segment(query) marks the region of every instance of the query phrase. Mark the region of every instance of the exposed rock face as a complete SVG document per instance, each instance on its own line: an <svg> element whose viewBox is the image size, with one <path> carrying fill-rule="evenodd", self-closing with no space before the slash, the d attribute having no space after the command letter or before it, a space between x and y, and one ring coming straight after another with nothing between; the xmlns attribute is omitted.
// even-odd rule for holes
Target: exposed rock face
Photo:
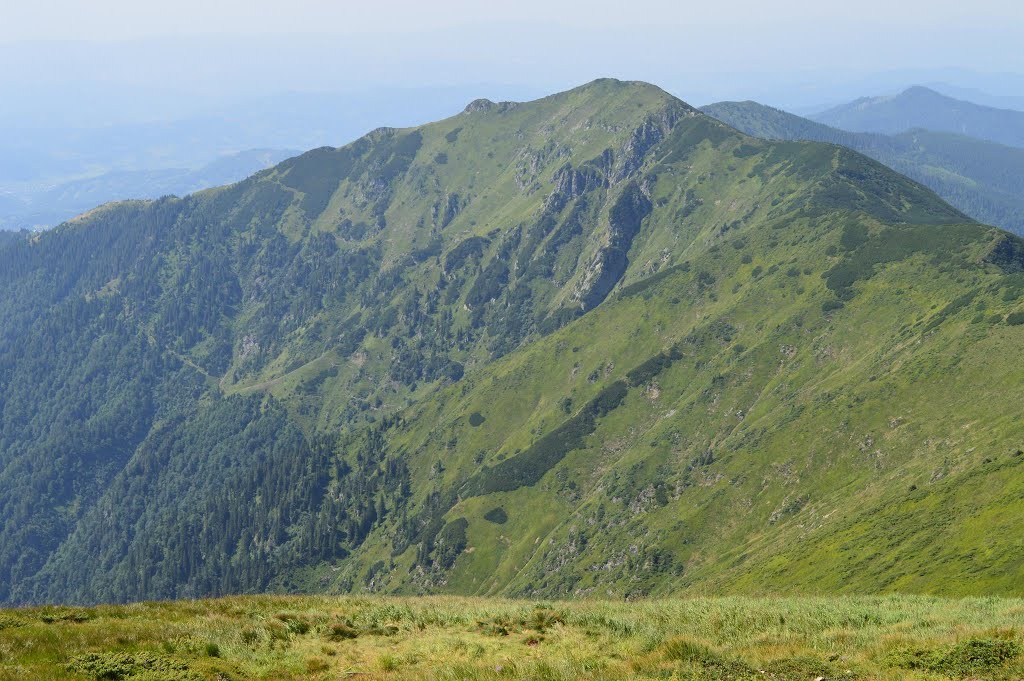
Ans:
<svg viewBox="0 0 1024 681"><path fill-rule="evenodd" d="M501 113L512 109L517 106L518 102L498 102L496 103L484 98L480 98L469 103L464 110L464 113L493 112Z"/></svg>
<svg viewBox="0 0 1024 681"><path fill-rule="evenodd" d="M590 309L600 304L623 276L628 266L628 259L627 255L633 240L640 230L642 222L651 212L653 207L651 202L635 181L627 185L609 211L609 244L600 250L588 268L586 278L581 286L580 301L584 309Z"/></svg>
<svg viewBox="0 0 1024 681"><path fill-rule="evenodd" d="M687 112L688 107L683 105L675 107L669 107L658 113L649 115L645 121L633 131L631 136L622 149L620 163L614 178L616 181L630 177L642 167L646 159L646 154L657 144L666 138L676 124Z"/></svg>
<svg viewBox="0 0 1024 681"><path fill-rule="evenodd" d="M590 192L608 188L610 184L609 177L615 154L609 148L598 157L575 168L568 163L562 166L555 174L553 179L555 187L545 203L545 210L556 212L561 211L570 201Z"/></svg>
<svg viewBox="0 0 1024 681"><path fill-rule="evenodd" d="M434 211L434 217L442 229L448 226L462 210L467 202L457 193L453 192L446 195L443 201L435 204Z"/></svg>

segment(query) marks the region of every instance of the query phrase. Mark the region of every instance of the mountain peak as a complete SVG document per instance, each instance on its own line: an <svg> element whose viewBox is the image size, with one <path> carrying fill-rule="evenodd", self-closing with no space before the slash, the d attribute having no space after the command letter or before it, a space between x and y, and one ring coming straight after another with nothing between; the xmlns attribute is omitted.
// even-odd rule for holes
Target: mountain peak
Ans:
<svg viewBox="0 0 1024 681"><path fill-rule="evenodd" d="M1024 148L1024 112L983 106L948 96L924 86L915 85L894 96L865 97L833 108L811 117L814 121L847 131L895 134L917 128L940 132L956 133L1007 145Z"/></svg>
<svg viewBox="0 0 1024 681"><path fill-rule="evenodd" d="M666 104L681 105L692 112L696 110L656 85L642 81L631 81L605 77L535 100L523 102L504 101L496 102L486 98L479 98L470 102L463 110L463 114L488 113L503 113L519 107L561 100L574 100L580 102L596 102L609 103L613 100L631 99L635 108L658 108Z"/></svg>
<svg viewBox="0 0 1024 681"><path fill-rule="evenodd" d="M937 91L922 85L913 85L902 91L898 96L903 97L913 97L922 98L920 97L936 98L950 100L951 98Z"/></svg>
<svg viewBox="0 0 1024 681"><path fill-rule="evenodd" d="M600 96L629 94L646 99L653 100L669 101L689 106L683 101L656 85L645 81L633 80L623 80L607 77L602 77L566 91L563 95L578 94L583 94L591 96Z"/></svg>

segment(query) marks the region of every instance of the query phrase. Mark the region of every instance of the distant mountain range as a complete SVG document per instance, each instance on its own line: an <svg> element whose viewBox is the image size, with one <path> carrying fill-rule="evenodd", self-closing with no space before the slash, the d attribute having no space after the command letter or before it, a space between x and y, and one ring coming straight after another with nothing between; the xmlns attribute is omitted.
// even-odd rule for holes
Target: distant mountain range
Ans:
<svg viewBox="0 0 1024 681"><path fill-rule="evenodd" d="M814 121L849 131L891 134L917 129L955 133L1017 147L1024 147L1024 111L989 107L947 96L926 87L913 86L894 96L865 97L811 116Z"/></svg>
<svg viewBox="0 0 1024 681"><path fill-rule="evenodd" d="M863 153L928 186L953 205L980 221L996 225L1019 234L1024 234L1024 149L999 144L958 134L917 128L892 135L841 130L767 106L748 101L716 103L702 108L704 112L748 134L765 139L806 140L839 144ZM920 122L925 118L922 114L913 120Z"/></svg>
<svg viewBox="0 0 1024 681"><path fill-rule="evenodd" d="M401 127L446 116L459 109L469 98L492 90L522 92L518 89L482 86L404 88L384 87L353 92L327 93L286 92L274 95L236 99L204 107L201 112L164 119L121 120L104 124L96 123L94 111L75 116L38 115L39 120L26 119L27 113L6 121L7 109L0 112L0 191L16 185L52 184L111 171L201 167L215 159L249 149L307 149L329 144L344 144L380 125ZM121 93L123 98L142 97L137 93Z"/></svg>
<svg viewBox="0 0 1024 681"><path fill-rule="evenodd" d="M0 249L0 603L120 601L266 591L504 594L533 598L708 593L1024 593L1020 531L1024 515L1024 240L970 219L929 189L854 150L817 142L758 139L726 126L652 85L606 79L527 103L474 100L459 115L411 129L380 128L341 148L316 148L231 185L176 198L112 203Z"/></svg>
<svg viewBox="0 0 1024 681"><path fill-rule="evenodd" d="M927 85L931 88L947 96L985 106L1000 109L1010 109L1024 112L1024 95L994 95L975 87L963 87L941 82ZM1011 88L1020 91L1024 91L1024 77L1015 82L1011 81Z"/></svg>
<svg viewBox="0 0 1024 681"><path fill-rule="evenodd" d="M0 195L0 229L36 229L53 226L106 202L125 199L151 199L166 195L183 195L211 187L235 182L298 153L290 150L256 149L222 157L198 169L168 169L108 172L98 176L64 182L55 186L26 192L22 196Z"/></svg>

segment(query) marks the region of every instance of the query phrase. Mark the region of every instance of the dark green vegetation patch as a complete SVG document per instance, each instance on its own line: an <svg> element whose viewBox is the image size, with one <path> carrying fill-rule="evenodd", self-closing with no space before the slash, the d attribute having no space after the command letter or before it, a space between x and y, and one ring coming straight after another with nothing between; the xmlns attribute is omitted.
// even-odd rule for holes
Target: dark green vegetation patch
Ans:
<svg viewBox="0 0 1024 681"><path fill-rule="evenodd" d="M495 524L504 524L508 519L508 515L504 508L499 506L492 509L483 515L484 519Z"/></svg>
<svg viewBox="0 0 1024 681"><path fill-rule="evenodd" d="M568 453L584 446L584 438L596 429L596 420L620 405L628 392L627 383L618 381L603 390L574 416L541 438L523 452L492 467L485 466L483 470L468 481L461 494L468 496L478 496L497 492L514 490L520 487L534 485Z"/></svg>
<svg viewBox="0 0 1024 681"><path fill-rule="evenodd" d="M970 677L980 675L989 675L1021 656L1021 645L1015 640L984 638L973 638L954 644L932 649L911 648L898 651L892 654L889 662L895 667L933 672L956 678Z"/></svg>
<svg viewBox="0 0 1024 681"><path fill-rule="evenodd" d="M101 680L119 680L139 677L154 681L200 680L201 676L191 671L186 663L158 654L136 653L88 653L74 658L67 666L68 671L85 675L90 678Z"/></svg>

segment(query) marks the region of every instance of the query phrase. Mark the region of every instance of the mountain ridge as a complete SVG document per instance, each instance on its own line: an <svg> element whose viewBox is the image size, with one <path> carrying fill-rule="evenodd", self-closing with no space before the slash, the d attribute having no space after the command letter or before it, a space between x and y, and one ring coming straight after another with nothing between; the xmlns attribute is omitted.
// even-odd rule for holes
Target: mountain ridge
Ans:
<svg viewBox="0 0 1024 681"><path fill-rule="evenodd" d="M861 152L930 187L946 200L979 221L996 225L1019 234L1024 233L1024 181L1024 150L955 134L915 129L894 135L850 132L830 127L777 109L749 102L722 102L703 107L703 111L748 134L769 139L810 140L839 144Z"/></svg>
<svg viewBox="0 0 1024 681"><path fill-rule="evenodd" d="M914 529L914 518L893 518L892 535L950 555L915 572L890 561L832 565L833 542L867 559L880 540L860 523L905 498L956 501L947 524L964 528L991 508L955 493L959 479L1014 486L1021 426L1003 417L963 431L960 419L981 419L994 398L1013 404L1022 383L1012 358L1021 344L1022 246L1012 235L971 221L925 188L854 152L827 144L760 140L743 135L651 85L603 80L516 107L484 106L419 128L377 130L344 147L315 149L232 185L185 197L115 205L0 251L0 382L0 518L0 600L7 602L92 602L272 591L635 596L693 591L946 590L983 537L965 533L962 546ZM1007 559L986 573L994 590L1013 594L1013 536L1007 534L986 549ZM980 363L973 382L962 381L949 362ZM999 508L1010 521L1022 512L1010 494ZM804 549L825 557L810 567L791 552Z"/></svg>

